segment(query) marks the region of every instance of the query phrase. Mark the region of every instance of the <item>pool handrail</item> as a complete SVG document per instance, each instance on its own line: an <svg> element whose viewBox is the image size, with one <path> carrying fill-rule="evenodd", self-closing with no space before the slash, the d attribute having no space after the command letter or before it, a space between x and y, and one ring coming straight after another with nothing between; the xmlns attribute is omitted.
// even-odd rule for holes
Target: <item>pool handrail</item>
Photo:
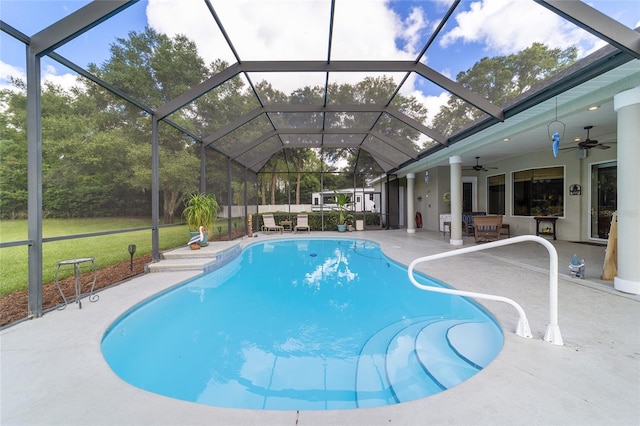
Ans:
<svg viewBox="0 0 640 426"><path fill-rule="evenodd" d="M499 296L424 285L417 282L414 277L413 270L417 264L429 261L493 248L528 241L540 243L548 250L550 259L549 287L550 295L550 321L546 328L545 334L543 339L547 342L556 345L564 345L558 323L558 256L555 247L547 240L538 236L524 235L455 250L418 258L411 262L408 268L408 276L413 285L423 290L441 293L452 294L468 297L504 302L513 306L519 313L519 318L516 335L526 338L533 338L526 315L522 307L510 298Z"/></svg>

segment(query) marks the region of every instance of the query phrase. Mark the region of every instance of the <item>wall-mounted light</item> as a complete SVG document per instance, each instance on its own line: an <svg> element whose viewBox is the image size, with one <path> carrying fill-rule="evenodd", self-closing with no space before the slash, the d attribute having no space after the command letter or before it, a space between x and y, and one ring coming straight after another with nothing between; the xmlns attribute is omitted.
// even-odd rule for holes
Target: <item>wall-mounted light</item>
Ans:
<svg viewBox="0 0 640 426"><path fill-rule="evenodd" d="M570 195L581 195L581 185L579 184L572 184L570 187L569 191Z"/></svg>
<svg viewBox="0 0 640 426"><path fill-rule="evenodd" d="M425 171L424 180L425 184L428 184L429 182L430 176L429 171Z"/></svg>

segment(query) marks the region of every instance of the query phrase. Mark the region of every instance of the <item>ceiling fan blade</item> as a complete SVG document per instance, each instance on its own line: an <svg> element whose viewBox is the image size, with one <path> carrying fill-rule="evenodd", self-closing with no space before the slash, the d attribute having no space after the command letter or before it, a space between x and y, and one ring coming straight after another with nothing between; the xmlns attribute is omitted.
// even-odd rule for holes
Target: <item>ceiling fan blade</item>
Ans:
<svg viewBox="0 0 640 426"><path fill-rule="evenodd" d="M596 148L606 150L606 149L610 149L611 147L607 145L602 144L598 144L594 146Z"/></svg>
<svg viewBox="0 0 640 426"><path fill-rule="evenodd" d="M578 143L579 146L583 148L587 148L587 149L595 147L598 145L598 141L597 140L593 140L587 139L586 140Z"/></svg>

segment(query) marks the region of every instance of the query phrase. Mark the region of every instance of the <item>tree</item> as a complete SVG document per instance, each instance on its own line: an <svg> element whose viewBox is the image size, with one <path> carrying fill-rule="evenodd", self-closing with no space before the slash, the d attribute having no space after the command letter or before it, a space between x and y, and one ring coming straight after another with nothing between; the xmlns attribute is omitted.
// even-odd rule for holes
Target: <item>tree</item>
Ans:
<svg viewBox="0 0 640 426"><path fill-rule="evenodd" d="M0 102L3 112L0 116L0 127L1 131L0 138L0 218L11 218L26 217L27 211L27 160L26 125L25 103L26 99L7 89L0 91Z"/></svg>
<svg viewBox="0 0 640 426"><path fill-rule="evenodd" d="M339 85L335 84L329 85L328 96L334 104L372 104L385 105L390 102L398 84L389 75L380 77L368 77L354 85L348 84ZM409 149L419 152L423 148L417 144L420 134L417 130L405 125L387 114L383 114L376 118L376 130L393 139L398 143L407 144ZM392 106L400 111L408 114L417 121L424 122L427 117L427 109L414 97L407 97L398 92L393 99ZM340 115L337 126L349 128L370 128L373 124L371 115L367 114L346 112ZM349 158L353 153L347 148L327 152L326 161L333 163Z"/></svg>
<svg viewBox="0 0 640 426"><path fill-rule="evenodd" d="M118 128L100 128L100 118L80 88L68 91L51 84L45 84L42 89L42 148L43 210L46 215L59 217L107 215L113 214L118 206L117 200L126 184L126 176L123 170L127 170L126 142L117 136ZM1 118L6 124L2 143L3 159L1 168L2 178L0 201L3 217L13 217L26 215L26 192L27 160L26 137L26 99L23 81L13 81L16 90L3 91L3 102L6 107ZM115 164L122 166L122 170L112 166Z"/></svg>
<svg viewBox="0 0 640 426"><path fill-rule="evenodd" d="M173 99L206 79L211 72L197 52L196 44L181 34L171 38L148 27L142 33L130 32L127 39L118 38L111 46L111 57L101 65L90 64L89 69L98 76L133 97L152 107L158 107ZM172 223L177 211L181 206L181 197L185 193L198 191L199 178L199 152L184 134L168 126L161 126L160 143L160 168L159 173L163 202L164 223ZM141 189L149 189L151 185L151 147L150 118L136 107L106 94L104 90L96 88L91 93L101 100L104 110L117 111L124 128L131 129L131 153L134 159L131 185ZM172 114L170 120L187 129L202 130L207 124L198 108L208 106L204 100L199 103L193 102Z"/></svg>
<svg viewBox="0 0 640 426"><path fill-rule="evenodd" d="M564 50L558 49L551 49L540 43L535 43L530 47L525 49L517 54L482 59L467 71L459 73L456 78L457 82L496 105L501 106L550 77L574 63L577 57L577 47L570 47ZM445 107L444 105L433 120L434 127L445 135L449 135L480 118L484 113L468 104L459 98L452 96Z"/></svg>

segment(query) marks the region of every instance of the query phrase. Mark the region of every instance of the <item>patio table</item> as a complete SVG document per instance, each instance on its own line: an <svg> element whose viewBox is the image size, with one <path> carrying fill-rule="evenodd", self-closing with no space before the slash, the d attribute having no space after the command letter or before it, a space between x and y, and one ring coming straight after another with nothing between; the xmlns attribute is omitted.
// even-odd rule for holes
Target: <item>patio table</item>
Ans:
<svg viewBox="0 0 640 426"><path fill-rule="evenodd" d="M89 295L89 299L92 303L98 300L99 296L93 294L94 289L97 277L97 273L95 264L95 260L92 256L87 258L81 258L62 260L57 262L55 278L56 285L64 301L64 305L61 309L66 308L68 302L61 288L59 281L59 273L61 269L73 268L74 283L75 291L75 297L74 301L79 305L80 310L82 307L81 303L82 289L81 275L82 273L82 265L86 263L91 265L93 269L93 279Z"/></svg>

